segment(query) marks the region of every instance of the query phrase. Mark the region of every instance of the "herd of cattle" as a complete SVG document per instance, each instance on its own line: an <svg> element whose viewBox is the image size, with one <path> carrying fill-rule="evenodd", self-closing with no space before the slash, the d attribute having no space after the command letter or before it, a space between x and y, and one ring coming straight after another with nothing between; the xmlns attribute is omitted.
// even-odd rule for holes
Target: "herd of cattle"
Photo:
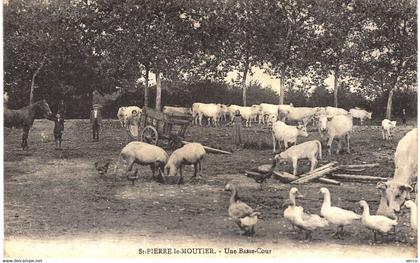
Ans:
<svg viewBox="0 0 420 263"><path fill-rule="evenodd" d="M261 124L270 125L279 119L283 121L285 120L301 122L305 127L311 119L312 120L321 115L331 116L340 115L346 115L350 114L353 118L358 118L363 126L363 120L371 119L372 113L359 108L353 108L348 111L342 108L330 107L294 107L292 104L288 105L279 105L263 103L247 107L243 106L233 105L228 106L223 104L209 103L193 103L191 108L167 106L163 106L163 113L176 113L192 115L193 119L193 124L203 125L203 118L207 118L207 124L217 126L223 121L232 120L237 110L245 122L245 127L251 127L252 122ZM126 107L120 107L117 116L120 121L122 126L125 126L133 114L141 114L142 109L136 106L130 106Z"/></svg>

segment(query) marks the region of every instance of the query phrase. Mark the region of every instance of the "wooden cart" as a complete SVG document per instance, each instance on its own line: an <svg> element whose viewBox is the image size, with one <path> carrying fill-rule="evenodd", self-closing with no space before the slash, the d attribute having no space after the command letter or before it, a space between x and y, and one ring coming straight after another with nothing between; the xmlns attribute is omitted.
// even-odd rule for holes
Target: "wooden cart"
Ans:
<svg viewBox="0 0 420 263"><path fill-rule="evenodd" d="M135 140L139 140L147 143L156 145L158 141L163 139L167 141L168 146L172 149L177 148L182 145L188 125L192 122L192 116L177 113L169 114L165 114L150 108L144 107L141 115L138 119L138 121L131 122L127 130L130 137Z"/></svg>

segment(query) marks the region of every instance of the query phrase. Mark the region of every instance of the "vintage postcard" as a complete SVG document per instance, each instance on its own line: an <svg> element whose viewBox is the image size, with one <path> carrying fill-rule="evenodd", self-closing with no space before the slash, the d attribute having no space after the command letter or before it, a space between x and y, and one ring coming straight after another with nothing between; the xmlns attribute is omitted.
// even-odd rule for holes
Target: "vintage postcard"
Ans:
<svg viewBox="0 0 420 263"><path fill-rule="evenodd" d="M57 259L297 259L391 259L400 262L417 262L417 169L418 165L417 96L417 2L412 0L181 0L3 0L3 158L4 262L39 262Z"/></svg>

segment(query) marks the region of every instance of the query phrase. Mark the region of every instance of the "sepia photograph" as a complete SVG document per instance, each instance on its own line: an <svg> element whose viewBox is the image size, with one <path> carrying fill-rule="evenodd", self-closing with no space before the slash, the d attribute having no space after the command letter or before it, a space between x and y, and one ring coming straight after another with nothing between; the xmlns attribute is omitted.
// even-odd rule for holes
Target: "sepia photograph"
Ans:
<svg viewBox="0 0 420 263"><path fill-rule="evenodd" d="M3 263L39 263L53 260L116 259L270 259L281 260L310 259L382 259L416 263L418 255L417 208L418 139L417 20L417 0L3 0L2 32L3 86L3 234Z"/></svg>

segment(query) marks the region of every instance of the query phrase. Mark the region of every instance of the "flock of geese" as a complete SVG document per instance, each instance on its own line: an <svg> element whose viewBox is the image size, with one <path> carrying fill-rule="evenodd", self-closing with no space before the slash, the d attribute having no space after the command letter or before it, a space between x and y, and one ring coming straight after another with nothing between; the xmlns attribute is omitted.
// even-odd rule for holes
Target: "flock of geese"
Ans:
<svg viewBox="0 0 420 263"><path fill-rule="evenodd" d="M377 215L370 215L368 203L364 200L360 200L359 204L363 211L361 215L355 213L355 212L331 205L331 195L329 190L324 187L320 189L319 193L323 195L323 201L320 212L320 215L312 214L305 212L303 207L296 204L296 197L303 197L296 187L292 187L289 192L289 197L281 207L285 209L283 215L292 225L294 230L296 226L299 231L305 231L307 241L312 241L312 232L317 229L325 227L331 224L337 226L337 229L333 236L339 238L343 238L344 234L344 226L352 224L356 221L360 221L364 226L373 231L374 239L376 243L376 234L378 233L382 235L390 233L395 233L395 227L397 224L397 220L393 220L385 216ZM252 236L255 232L254 227L258 220L258 216L262 213L256 211L239 199L236 187L232 183L225 184L225 191L232 191L229 205L228 214L240 228L242 233ZM411 219L410 217L411 228L417 231L417 217L416 204L412 201L406 201L405 206L411 209Z"/></svg>

